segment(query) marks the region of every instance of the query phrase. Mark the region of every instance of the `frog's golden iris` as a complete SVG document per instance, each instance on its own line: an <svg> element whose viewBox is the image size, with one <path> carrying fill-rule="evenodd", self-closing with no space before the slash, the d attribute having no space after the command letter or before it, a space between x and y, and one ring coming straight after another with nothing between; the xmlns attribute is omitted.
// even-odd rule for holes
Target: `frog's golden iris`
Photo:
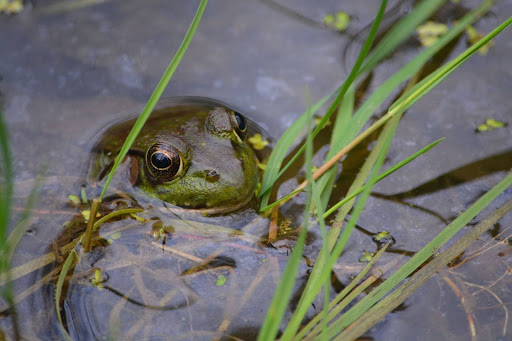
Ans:
<svg viewBox="0 0 512 341"><path fill-rule="evenodd" d="M157 182L167 182L181 175L183 168L183 158L180 154L179 151L170 145L159 143L157 143L149 148L146 154L146 164L149 175L152 176L153 180Z"/></svg>
<svg viewBox="0 0 512 341"><path fill-rule="evenodd" d="M124 163L124 171L116 175L118 184L132 184L123 189L127 191L133 188L139 193L158 198L177 206L209 213L222 213L232 211L245 205L253 198L259 175L255 153L247 142L248 124L245 118L239 113L223 106L216 102L204 99L175 100L176 104L154 111L134 142ZM130 120L114 126L106 130L94 147L95 155L91 163L90 176L93 180L101 180L108 171L135 120Z"/></svg>

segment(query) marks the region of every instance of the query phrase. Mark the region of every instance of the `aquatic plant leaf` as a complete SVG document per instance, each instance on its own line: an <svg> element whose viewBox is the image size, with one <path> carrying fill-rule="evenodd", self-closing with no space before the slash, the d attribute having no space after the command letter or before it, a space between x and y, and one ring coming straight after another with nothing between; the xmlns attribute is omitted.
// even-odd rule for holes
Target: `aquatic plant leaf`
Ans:
<svg viewBox="0 0 512 341"><path fill-rule="evenodd" d="M473 26L468 26L466 29L466 33L470 44L474 44L480 40L483 36L483 34L478 32L477 31ZM483 55L486 55L488 51L494 44L492 40L491 40L479 49L479 53Z"/></svg>
<svg viewBox="0 0 512 341"><path fill-rule="evenodd" d="M505 127L505 123L490 118L486 120L487 121L483 124L481 124L477 127L477 131L481 132L488 131L492 131L497 128L500 128Z"/></svg>
<svg viewBox="0 0 512 341"><path fill-rule="evenodd" d="M438 39L448 31L448 25L431 21L428 21L424 24L419 26L416 30L419 38L422 45L426 47L433 45Z"/></svg>
<svg viewBox="0 0 512 341"><path fill-rule="evenodd" d="M20 13L23 9L24 8L23 1L21 0L1 0L0 3L0 13L11 14L16 14Z"/></svg>
<svg viewBox="0 0 512 341"><path fill-rule="evenodd" d="M256 135L255 133L252 137L248 138L248 141L252 146L255 150L261 150L265 148L269 143L269 141L263 139L262 135L258 133Z"/></svg>
<svg viewBox="0 0 512 341"><path fill-rule="evenodd" d="M82 186L81 189L81 199L83 204L87 204L88 202L88 200L87 195L85 190L85 186Z"/></svg>
<svg viewBox="0 0 512 341"><path fill-rule="evenodd" d="M349 15L345 12L342 11L338 12L334 13L336 14L328 14L324 16L323 21L323 22L326 26L334 28L336 30L341 32L346 30L350 23L351 19Z"/></svg>
<svg viewBox="0 0 512 341"><path fill-rule="evenodd" d="M225 276L223 275L218 275L217 278L215 285L218 286L223 286L225 284L227 280Z"/></svg>

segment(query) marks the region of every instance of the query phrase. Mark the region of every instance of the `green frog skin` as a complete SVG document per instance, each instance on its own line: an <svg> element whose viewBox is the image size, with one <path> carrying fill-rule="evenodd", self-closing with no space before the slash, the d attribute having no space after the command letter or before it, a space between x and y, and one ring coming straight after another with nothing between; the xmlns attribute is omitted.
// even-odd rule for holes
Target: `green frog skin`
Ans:
<svg viewBox="0 0 512 341"><path fill-rule="evenodd" d="M178 101L174 105L155 110L150 117L136 139L122 164L126 171L116 172L117 181L130 183L139 193L162 200L172 205L206 214L217 214L231 212L246 205L253 197L259 178L258 161L252 148L246 141L248 122L242 115L216 102L205 99L192 100L192 99ZM90 178L96 181L104 180L135 120L120 123L106 130L93 149L96 153L91 163Z"/></svg>

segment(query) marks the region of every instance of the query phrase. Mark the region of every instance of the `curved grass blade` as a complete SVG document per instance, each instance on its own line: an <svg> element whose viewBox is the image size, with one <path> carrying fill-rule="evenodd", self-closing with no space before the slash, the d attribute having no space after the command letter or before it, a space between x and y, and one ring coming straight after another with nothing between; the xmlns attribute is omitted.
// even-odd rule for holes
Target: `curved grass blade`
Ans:
<svg viewBox="0 0 512 341"><path fill-rule="evenodd" d="M93 226L93 231L95 231L99 226L105 222L110 220L115 217L122 215L136 213L143 212L144 210L145 209L137 208L126 208L128 209L123 209L109 213L109 214L104 216L100 219L95 222Z"/></svg>
<svg viewBox="0 0 512 341"><path fill-rule="evenodd" d="M436 256L433 260L419 270L406 282L389 295L366 312L357 320L353 324L350 329L339 335L338 339L343 340L349 340L356 339L383 318L386 314L390 312L401 304L413 293L435 274L464 251L478 238L492 227L508 212L512 209L512 200L506 203L484 219L449 248Z"/></svg>
<svg viewBox="0 0 512 341"><path fill-rule="evenodd" d="M56 287L55 300L55 306L59 323L61 330L67 340L72 340L72 339L65 328L63 324L60 309L60 302L62 295L62 290L65 279L74 262L77 257L76 251L72 250L68 256L59 275Z"/></svg>
<svg viewBox="0 0 512 341"><path fill-rule="evenodd" d="M143 110L141 114L137 119L132 129L126 139L117 157L110 173L109 174L99 199L102 200L105 194L109 184L116 170L126 155L133 142L151 113L184 55L196 31L207 4L208 0L201 0L196 13L182 43L176 53L154 91Z"/></svg>
<svg viewBox="0 0 512 341"><path fill-rule="evenodd" d="M382 20L386 6L388 0L382 0L379 10L368 36L350 73L345 82L333 93L337 93L337 96L324 116L313 132L313 139L318 134L335 111L341 100L354 81L361 66L372 45L378 30L379 25ZM282 158L273 157L273 152L267 164L267 170L262 181L262 187L260 192L261 200L261 208L267 205L271 187L276 181L292 163L296 161L299 156L304 150L306 146L302 146L300 149L284 167L278 172L282 162ZM276 148L279 144L279 150L287 150L291 147L293 140L289 138L285 140L280 139L276 145ZM299 118L301 122L305 119Z"/></svg>

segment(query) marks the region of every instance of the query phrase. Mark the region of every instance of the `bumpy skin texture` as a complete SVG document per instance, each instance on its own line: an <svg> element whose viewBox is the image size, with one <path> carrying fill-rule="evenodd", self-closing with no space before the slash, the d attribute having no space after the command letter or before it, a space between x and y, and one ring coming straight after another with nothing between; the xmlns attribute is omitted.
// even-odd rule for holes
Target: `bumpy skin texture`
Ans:
<svg viewBox="0 0 512 341"><path fill-rule="evenodd" d="M252 198L259 179L257 160L253 151L245 139L241 138L233 125L232 112L227 109L209 104L200 103L178 105L158 110L153 113L135 141L129 153L132 165L126 182L134 182L134 187L149 195L160 199L174 205L189 209L208 209L210 213L226 212L244 205ZM96 157L91 161L90 177L99 181L107 172L108 168L115 158L126 136L132 127L134 119L109 128L95 145ZM180 151L183 161L183 170L180 175L169 181L163 181L152 175L148 168L146 151L157 143L169 145Z"/></svg>

